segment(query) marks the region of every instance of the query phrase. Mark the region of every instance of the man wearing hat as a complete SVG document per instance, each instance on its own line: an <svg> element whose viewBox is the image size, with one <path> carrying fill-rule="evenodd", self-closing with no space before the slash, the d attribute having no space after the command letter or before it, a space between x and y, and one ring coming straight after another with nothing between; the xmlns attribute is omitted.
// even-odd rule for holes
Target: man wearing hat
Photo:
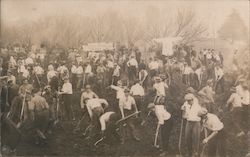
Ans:
<svg viewBox="0 0 250 157"><path fill-rule="evenodd" d="M139 112L138 111L138 110L135 100L131 95L130 97L130 90L126 88L125 90L124 88L124 98L123 96L120 100L119 98L119 106L122 117L123 118L131 114ZM126 126L127 124L129 131L130 129L130 134L131 134L134 140L138 141L140 140L136 135L136 131L134 123L134 119L132 118L130 118L126 120ZM122 143L124 143L126 131L125 129L126 128L122 129Z"/></svg>
<svg viewBox="0 0 250 157"><path fill-rule="evenodd" d="M205 137L202 142L203 144L207 144L208 146L208 156L211 157L215 157L218 151L219 156L222 157L226 157L227 155L226 150L227 152L226 145L226 134L224 129L224 125L216 115L208 112L205 108L202 108L200 112L198 114L201 118L202 119L202 123L205 133Z"/></svg>
<svg viewBox="0 0 250 157"><path fill-rule="evenodd" d="M242 107L241 96L236 92L236 88L234 87L233 86L230 90L232 93L228 100L227 99L227 103L226 106L229 107L229 108L231 112L231 116L233 124L235 127L238 133L237 132L237 136L241 136L244 135L244 132L242 128L243 124L242 123Z"/></svg>
<svg viewBox="0 0 250 157"><path fill-rule="evenodd" d="M159 98L163 96L165 97L166 95L166 88L168 88L168 85L164 82L162 80L158 75L156 78L155 76L155 84L153 86L154 90L155 88L156 93L155 100L154 98L154 103L157 103Z"/></svg>
<svg viewBox="0 0 250 157"><path fill-rule="evenodd" d="M153 110L158 120L158 123L157 128L161 130L161 139L163 152L159 155L162 156L166 156L169 146L169 140L171 131L173 126L173 122L171 118L171 114L167 111L164 105L165 105L165 97L160 97L159 101L160 102L156 104L152 103L148 105L148 107L152 112Z"/></svg>
<svg viewBox="0 0 250 157"><path fill-rule="evenodd" d="M123 84L121 80L120 79L117 83L117 86L113 85L110 86L110 88L116 91L116 103L118 104L119 103L119 100L123 98L125 96L124 91L124 89ZM115 106L115 110L119 111L119 109L118 105L117 106Z"/></svg>
<svg viewBox="0 0 250 157"><path fill-rule="evenodd" d="M185 95L186 105L185 109L187 124L186 122L185 135L186 143L188 151L188 155L191 157L192 155L197 156L198 156L199 145L200 139L200 132L201 128L200 123L201 119L198 115L198 114L201 110L202 109L194 95L190 93L189 93Z"/></svg>

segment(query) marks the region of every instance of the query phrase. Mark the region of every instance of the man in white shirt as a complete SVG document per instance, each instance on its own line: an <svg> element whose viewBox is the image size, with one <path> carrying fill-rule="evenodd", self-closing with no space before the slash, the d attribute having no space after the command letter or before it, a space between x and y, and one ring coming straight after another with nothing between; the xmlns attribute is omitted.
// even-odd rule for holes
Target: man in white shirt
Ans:
<svg viewBox="0 0 250 157"><path fill-rule="evenodd" d="M198 115L202 108L201 107L198 103L198 101L195 101L196 99L194 95L190 93L185 95L185 99L187 103L187 107L185 109L187 122L185 130L185 135L186 143L188 151L188 155L190 156L195 155L193 156L198 156L199 147L200 137L200 132L201 128L200 123L201 119Z"/></svg>
<svg viewBox="0 0 250 157"><path fill-rule="evenodd" d="M170 134L173 127L173 122L171 118L171 114L166 110L165 105L165 97L161 96L163 97L160 97L159 104L156 104L152 103L148 105L148 109L149 109L154 112L158 120L157 130L161 129L161 139L163 152L159 155L162 156L166 156L168 151L169 145Z"/></svg>
<svg viewBox="0 0 250 157"><path fill-rule="evenodd" d="M117 83L117 86L113 85L110 86L110 88L116 91L116 99L115 104L114 108L115 106L115 111L119 111L119 105L115 105L118 104L120 99L121 99L125 96L124 91L124 89L123 84L121 80L120 79Z"/></svg>
<svg viewBox="0 0 250 157"><path fill-rule="evenodd" d="M219 85L221 89L221 92L224 92L224 74L223 69L219 66L221 65L217 65L217 67L216 65L214 70L215 74L215 79L216 83L215 87L215 91L218 91Z"/></svg>
<svg viewBox="0 0 250 157"><path fill-rule="evenodd" d="M226 106L229 107L229 108L231 112L231 117L233 124L236 129L238 133L237 132L237 136L241 136L244 135L244 132L242 128L243 124L242 123L242 103L240 95L236 92L236 88L234 87L233 87L229 90L233 93L231 95L227 101L227 102Z"/></svg>
<svg viewBox="0 0 250 157"><path fill-rule="evenodd" d="M43 75L44 77L44 69L39 65L41 64L36 64L36 65L33 70L36 78L39 84L42 82L43 82L43 77L44 79Z"/></svg>
<svg viewBox="0 0 250 157"><path fill-rule="evenodd" d="M73 120L74 119L73 115L72 104L72 95L73 93L72 84L70 83L68 78L67 77L64 81L64 83L62 87L61 92L58 93L61 95L62 95L62 102L63 100L62 106L62 110L64 114L63 114L65 119L67 120L71 120L73 116Z"/></svg>
<svg viewBox="0 0 250 157"><path fill-rule="evenodd" d="M126 89L124 90L125 96L119 100L119 106L122 117L123 119L126 115L127 116L131 114L139 112L138 111L136 103L133 97L129 95L131 94L130 93L129 89ZM126 120L126 122L127 126L130 131L130 135L131 134L134 140L138 141L140 140L136 135L136 131L134 123L134 118L132 117ZM122 138L122 143L124 143L124 139L125 139L126 132L125 128L122 129L123 133Z"/></svg>
<svg viewBox="0 0 250 157"><path fill-rule="evenodd" d="M203 140L203 144L208 144L208 156L215 157L213 156L217 156L217 151L220 157L225 157L227 156L226 141L226 136L224 128L224 125L220 120L215 114L207 113L207 110L203 108L202 109L198 115L202 118L202 122L205 133L205 137ZM210 132L212 133L208 135L208 132Z"/></svg>
<svg viewBox="0 0 250 157"><path fill-rule="evenodd" d="M95 98L90 99L86 98L85 100L88 113L90 117L91 121L91 122L87 128L87 131L86 129L85 134L88 133L90 133L90 136L95 136L93 135L97 134L98 130L99 119L102 114L104 113L104 109L108 107L109 104L108 103L105 99ZM102 106L103 104L104 106L104 107Z"/></svg>
<svg viewBox="0 0 250 157"><path fill-rule="evenodd" d="M27 57L25 60L25 64L28 65L33 65L34 63L32 58L31 57Z"/></svg>
<svg viewBox="0 0 250 157"><path fill-rule="evenodd" d="M131 94L134 98L139 111L141 111L143 109L142 104L144 96L145 95L144 88L140 85L139 80L136 80L135 84L131 87L130 92Z"/></svg>
<svg viewBox="0 0 250 157"><path fill-rule="evenodd" d="M57 74L57 73L54 69L53 65L50 64L48 67L47 80L49 85L50 83L52 78L58 75Z"/></svg>
<svg viewBox="0 0 250 157"><path fill-rule="evenodd" d="M164 82L163 81L158 75L156 78L155 76L155 81L156 81L154 85L153 86L153 87L156 91L156 95L154 101L155 105L158 101L158 97L159 98L162 96L166 96L166 88L168 88L168 85Z"/></svg>

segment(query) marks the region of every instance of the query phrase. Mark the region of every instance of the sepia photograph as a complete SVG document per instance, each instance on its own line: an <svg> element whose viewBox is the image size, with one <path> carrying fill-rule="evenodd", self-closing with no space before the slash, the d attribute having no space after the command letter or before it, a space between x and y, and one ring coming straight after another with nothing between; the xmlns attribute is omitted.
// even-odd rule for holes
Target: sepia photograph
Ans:
<svg viewBox="0 0 250 157"><path fill-rule="evenodd" d="M1 106L0 141L0 156L6 157L29 156L45 156L64 157L71 156L94 157L98 156L103 157L250 157L250 22L250 0L115 0L0 0L0 102Z"/></svg>

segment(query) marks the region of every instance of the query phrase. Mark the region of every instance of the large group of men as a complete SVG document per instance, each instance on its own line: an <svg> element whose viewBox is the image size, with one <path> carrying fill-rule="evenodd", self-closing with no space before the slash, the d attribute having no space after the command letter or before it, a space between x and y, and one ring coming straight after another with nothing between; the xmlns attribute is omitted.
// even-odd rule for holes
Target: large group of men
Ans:
<svg viewBox="0 0 250 157"><path fill-rule="evenodd" d="M123 144L128 140L128 132L135 141L141 141L137 131L137 125L146 125L152 114L158 120L153 145L162 150L161 156L167 156L169 149L169 138L176 133L172 131L175 125L173 121L176 114L181 118L181 126L179 142L179 154L184 152L183 146L187 148L186 155L195 157L202 156L206 145L208 156L227 156L225 125L219 117L227 108L232 116L232 122L236 137L241 137L249 134L249 86L245 76L239 77L230 89L231 94L227 101L219 106L218 95L222 96L226 92L225 85L222 54L213 49L204 49L197 53L191 46L179 45L174 48L174 56L156 56L147 58L137 48L123 49L99 52L92 56L87 52L84 58L81 49L70 48L59 54L45 48L33 50L19 46L18 48L8 47L1 49L0 71L1 79L1 108L2 132L8 134L10 129L10 125L18 130L30 130L34 131L36 139L35 143L39 145L46 144L47 136L53 126L59 122L64 123L78 121L73 132L81 132L87 139L94 139L93 146L110 139ZM7 145L14 150L17 144L13 144L7 136L2 141L3 146ZM178 110L172 110L173 102L180 103L173 107ZM87 123L86 127L82 128L82 123ZM186 137L182 141L182 133ZM82 110L75 110L76 106ZM162 141L159 145L159 136ZM201 132L205 133L203 138Z"/></svg>

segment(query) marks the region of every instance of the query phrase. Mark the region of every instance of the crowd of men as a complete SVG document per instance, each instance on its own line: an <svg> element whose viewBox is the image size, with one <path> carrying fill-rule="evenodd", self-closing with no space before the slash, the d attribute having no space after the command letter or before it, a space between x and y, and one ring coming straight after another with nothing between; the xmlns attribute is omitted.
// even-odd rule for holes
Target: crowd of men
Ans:
<svg viewBox="0 0 250 157"><path fill-rule="evenodd" d="M74 131L79 131L88 139L101 139L93 142L93 146L112 138L122 145L128 140L127 133L136 141L141 141L136 130L139 125L145 125L153 114L158 120L156 129L155 140L151 142L162 151L161 156L166 156L169 150L169 137L176 133L172 132L174 125L173 120L176 114L182 118L179 143L179 153L183 153L181 147L187 147L187 156L202 156L204 152L202 148L207 146L209 156L215 156L217 152L220 157L227 157L225 125L219 117L227 108L232 116L232 122L236 137L246 136L249 131L249 86L245 76L239 77L230 89L231 94L227 101L222 104L218 104L218 96L226 92L224 81L223 58L222 54L213 49L204 49L197 53L191 46L179 45L175 47L174 56L156 56L146 59L140 51L136 48L99 52L94 56L87 52L84 58L80 49L69 49L59 54L53 54L51 50L46 52L46 48L36 50L20 47L15 49L10 47L2 49L1 62L1 118L5 121L2 132L8 131L10 123L16 130L25 129L34 131L36 136L35 143L39 145L46 144L47 135L56 123L78 121ZM15 149L16 145L11 145L7 139L1 143ZM87 127L82 128L82 124L89 118ZM205 132L205 137L201 136L201 132ZM160 146L158 138L159 133L161 141ZM182 141L182 133L186 137ZM82 110L76 111L76 106ZM179 104L174 107L174 102Z"/></svg>

